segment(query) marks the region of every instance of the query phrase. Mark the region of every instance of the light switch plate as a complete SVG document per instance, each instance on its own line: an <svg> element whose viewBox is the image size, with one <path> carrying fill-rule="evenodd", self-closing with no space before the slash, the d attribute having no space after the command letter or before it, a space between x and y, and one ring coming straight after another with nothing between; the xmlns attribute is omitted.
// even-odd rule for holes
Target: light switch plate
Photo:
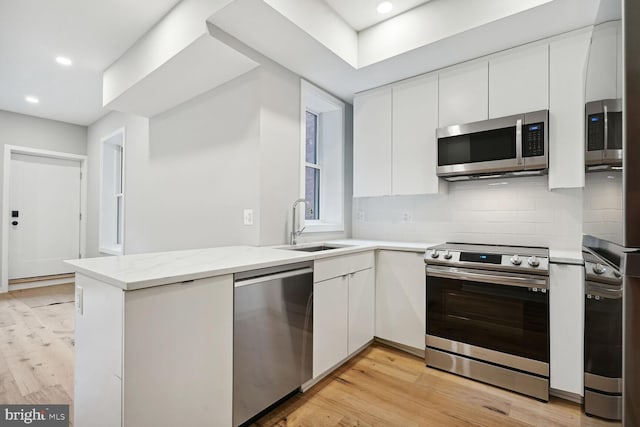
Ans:
<svg viewBox="0 0 640 427"><path fill-rule="evenodd" d="M76 286L75 291L75 304L76 312L81 315L83 314L83 288L80 286Z"/></svg>
<svg viewBox="0 0 640 427"><path fill-rule="evenodd" d="M253 225L253 210L251 209L244 209L244 225Z"/></svg>

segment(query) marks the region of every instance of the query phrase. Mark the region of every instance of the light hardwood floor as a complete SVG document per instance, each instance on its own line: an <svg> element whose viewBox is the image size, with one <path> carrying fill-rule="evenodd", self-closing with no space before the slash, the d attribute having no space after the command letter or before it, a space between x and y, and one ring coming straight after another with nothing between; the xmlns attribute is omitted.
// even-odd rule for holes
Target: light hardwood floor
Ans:
<svg viewBox="0 0 640 427"><path fill-rule="evenodd" d="M0 295L0 403L9 404L72 404L73 389L74 335L74 284L53 286L14 291ZM73 411L70 407L71 421Z"/></svg>
<svg viewBox="0 0 640 427"><path fill-rule="evenodd" d="M422 359L375 343L370 347L304 394L298 394L274 409L256 422L257 426L460 426L615 426L619 424L584 416L580 406L555 398L547 404L513 393L425 367ZM72 284L9 292L0 296L0 403L72 403L73 389L73 373L74 289Z"/></svg>
<svg viewBox="0 0 640 427"><path fill-rule="evenodd" d="M546 403L440 371L426 367L422 359L379 344L374 344L304 394L298 394L258 420L254 425L287 427L300 426L540 426L619 426L619 424L585 416L580 405L555 398Z"/></svg>

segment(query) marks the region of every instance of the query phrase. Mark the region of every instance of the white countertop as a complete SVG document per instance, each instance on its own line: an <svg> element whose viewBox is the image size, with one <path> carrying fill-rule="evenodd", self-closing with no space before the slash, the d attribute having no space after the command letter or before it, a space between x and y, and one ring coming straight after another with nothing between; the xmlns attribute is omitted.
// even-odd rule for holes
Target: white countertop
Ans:
<svg viewBox="0 0 640 427"><path fill-rule="evenodd" d="M584 264L583 256L582 251L578 250L561 250L549 248L549 259L551 263L561 264L582 265Z"/></svg>
<svg viewBox="0 0 640 427"><path fill-rule="evenodd" d="M133 290L227 274L297 262L307 261L368 250L383 249L421 252L433 244L425 243L389 242L358 240L338 240L334 241L300 244L299 247L314 246L320 243L328 243L334 245L349 245L351 246L320 252L310 252L287 250L286 246L270 247L235 246L177 251L130 255L91 258L65 261L77 272L125 290Z"/></svg>

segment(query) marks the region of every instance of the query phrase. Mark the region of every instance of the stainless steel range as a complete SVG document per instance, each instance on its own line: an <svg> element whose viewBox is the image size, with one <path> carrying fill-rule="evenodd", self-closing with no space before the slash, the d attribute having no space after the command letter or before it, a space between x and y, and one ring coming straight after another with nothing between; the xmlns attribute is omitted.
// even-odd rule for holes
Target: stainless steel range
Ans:
<svg viewBox="0 0 640 427"><path fill-rule="evenodd" d="M613 252L599 254L584 249L585 270L584 377L584 409L587 414L614 420L621 420L623 403L622 388L623 338L622 334L623 314L623 277L618 265L621 257Z"/></svg>
<svg viewBox="0 0 640 427"><path fill-rule="evenodd" d="M426 272L426 365L474 379L547 401L549 396L549 276L548 252L547 248L536 248L449 243L427 249L425 254Z"/></svg>

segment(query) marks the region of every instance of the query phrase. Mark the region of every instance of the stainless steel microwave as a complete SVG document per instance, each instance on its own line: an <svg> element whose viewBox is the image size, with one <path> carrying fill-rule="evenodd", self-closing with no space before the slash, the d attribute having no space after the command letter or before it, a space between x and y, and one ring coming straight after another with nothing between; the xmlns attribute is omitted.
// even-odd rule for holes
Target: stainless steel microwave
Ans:
<svg viewBox="0 0 640 427"><path fill-rule="evenodd" d="M488 178L508 176L536 175L546 173L548 169L548 110L537 111L483 121L445 127L436 130L438 157L437 175L449 181L456 181L477 178Z"/></svg>
<svg viewBox="0 0 640 427"><path fill-rule="evenodd" d="M585 162L587 171L601 169L613 166L622 166L622 99L607 99L589 102L585 106L586 135L585 158Z"/></svg>

